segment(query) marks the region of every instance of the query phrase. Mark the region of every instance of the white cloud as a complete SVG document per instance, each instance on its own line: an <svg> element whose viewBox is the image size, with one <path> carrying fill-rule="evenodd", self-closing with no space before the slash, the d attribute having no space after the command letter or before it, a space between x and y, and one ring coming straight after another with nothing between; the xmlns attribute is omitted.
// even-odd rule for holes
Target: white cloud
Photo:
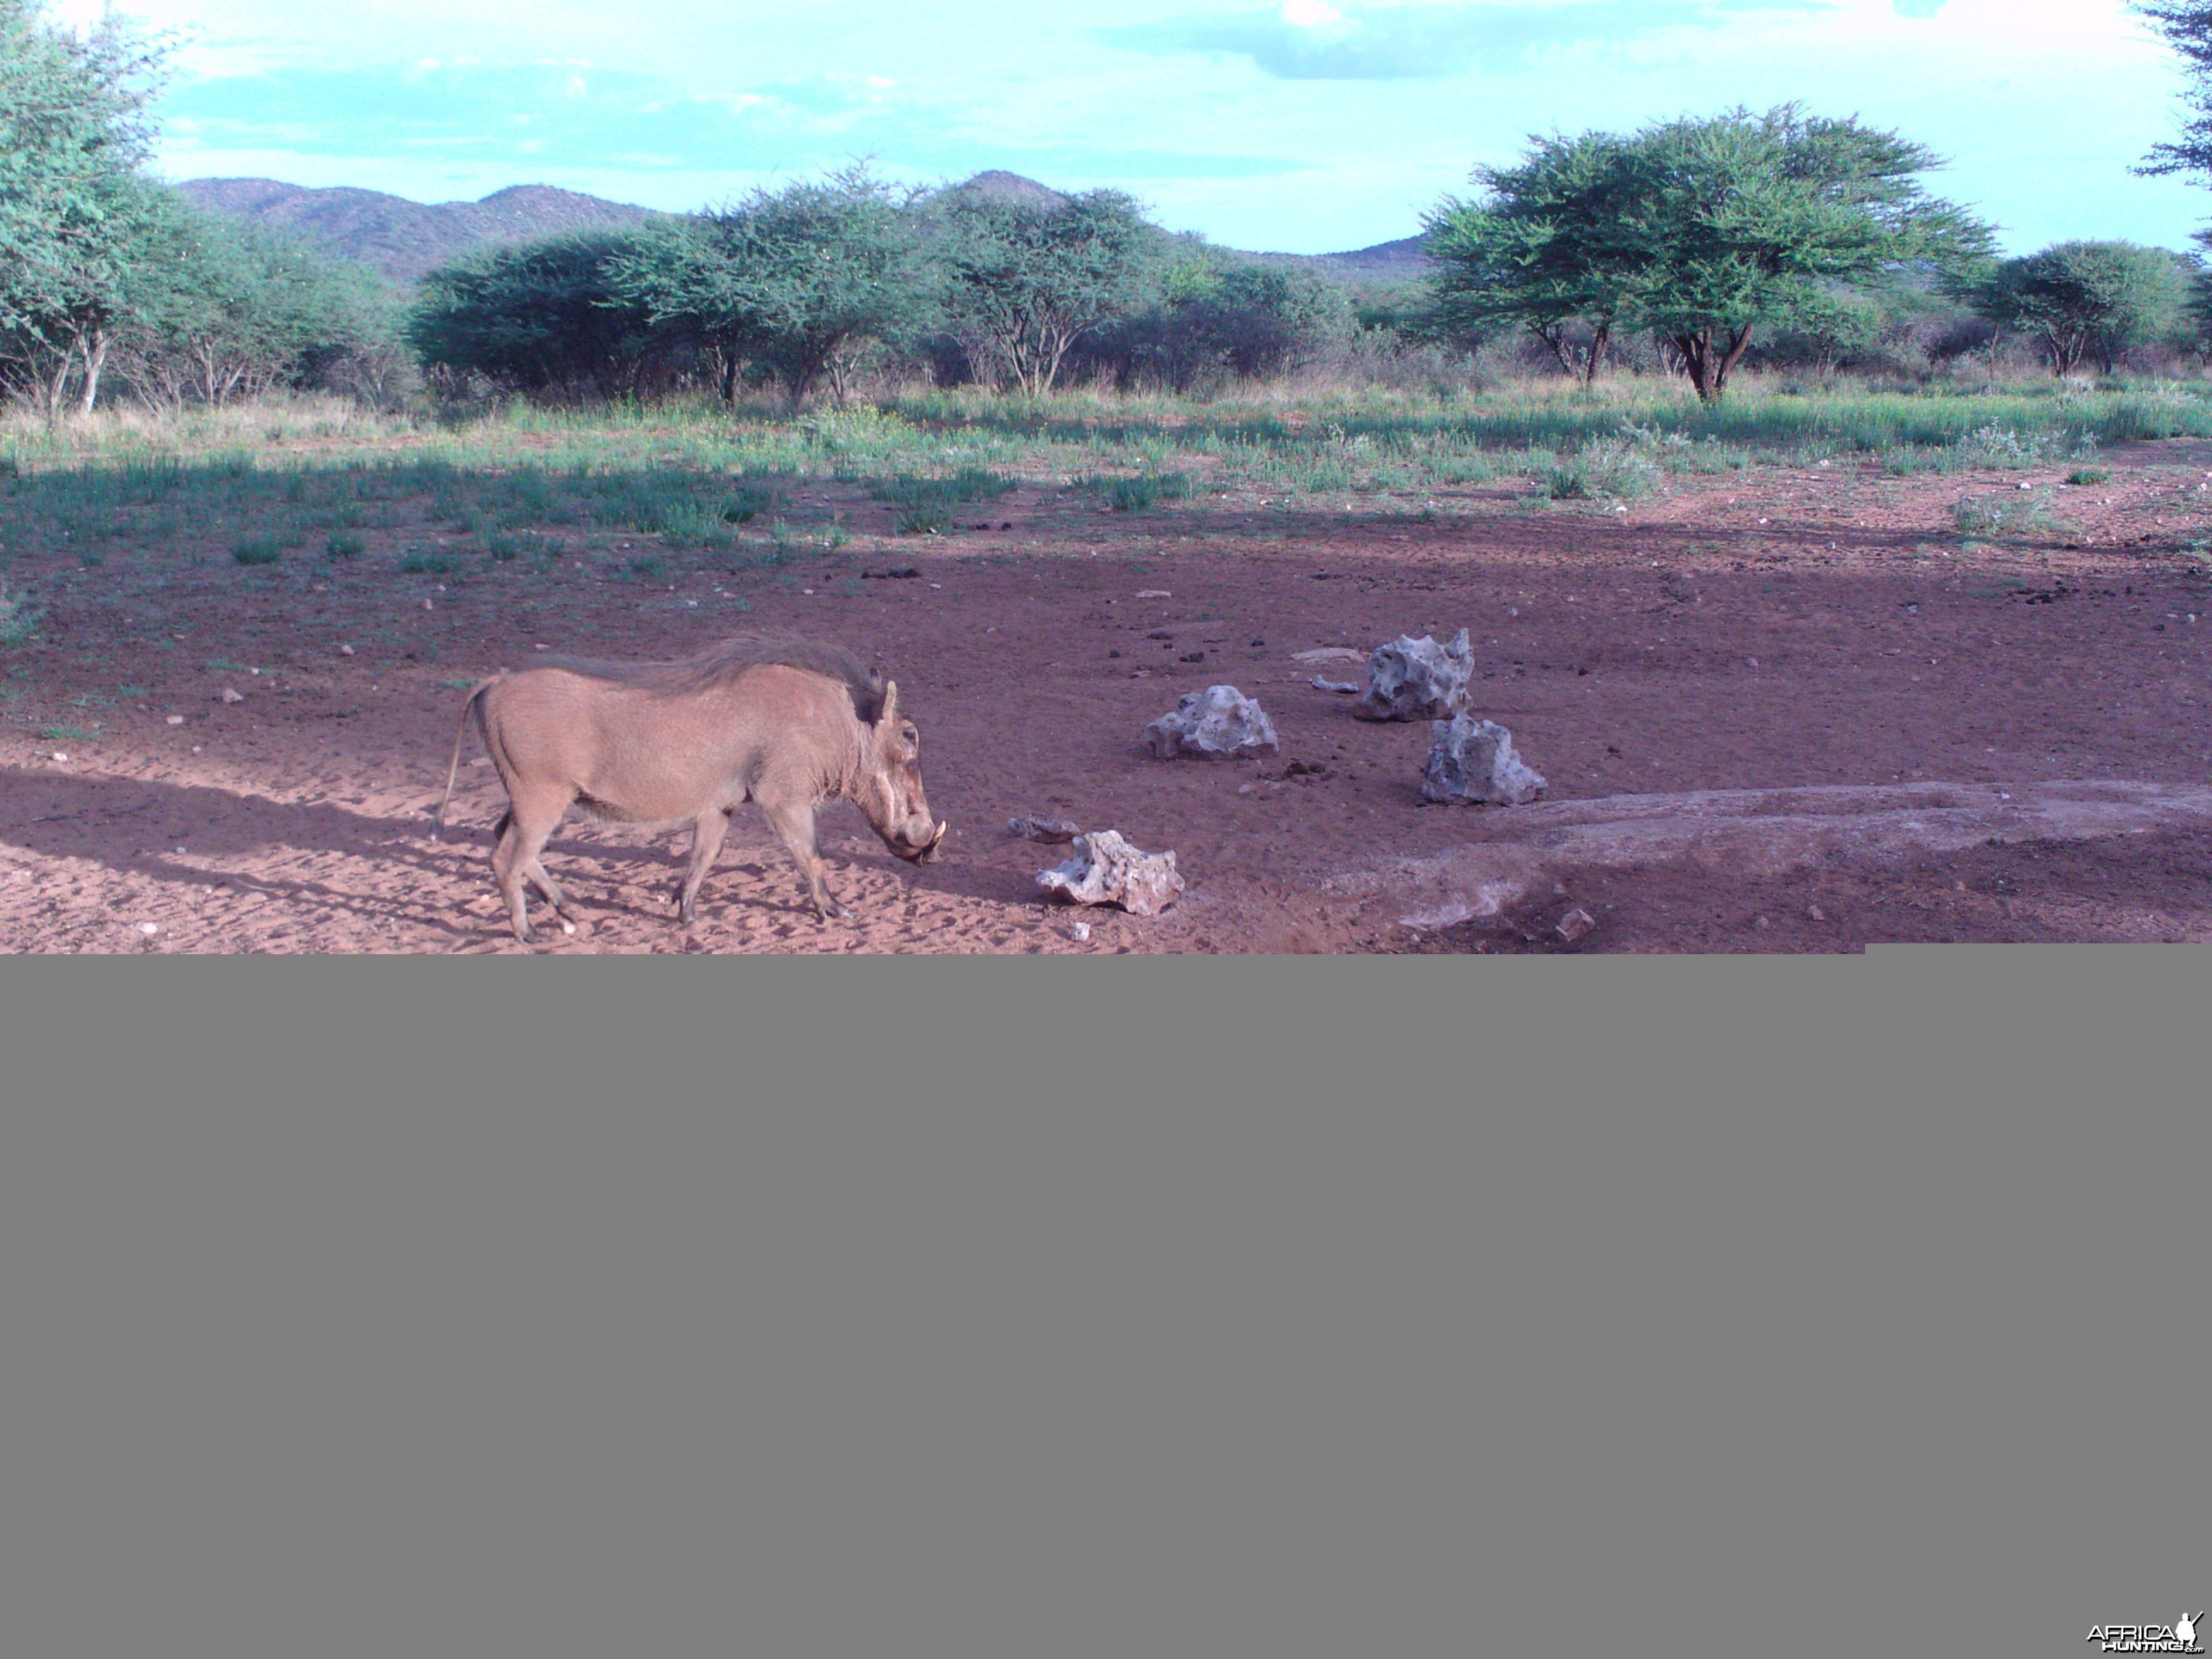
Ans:
<svg viewBox="0 0 2212 1659"><path fill-rule="evenodd" d="M1292 26L1304 28L1321 27L1343 21L1342 14L1321 0L1285 0L1280 13L1284 21Z"/></svg>

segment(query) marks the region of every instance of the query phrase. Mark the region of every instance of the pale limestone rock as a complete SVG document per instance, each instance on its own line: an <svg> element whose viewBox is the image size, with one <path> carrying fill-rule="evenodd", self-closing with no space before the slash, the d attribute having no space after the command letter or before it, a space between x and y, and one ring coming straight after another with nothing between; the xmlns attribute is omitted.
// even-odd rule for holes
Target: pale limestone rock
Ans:
<svg viewBox="0 0 2212 1659"><path fill-rule="evenodd" d="M1176 870L1174 852L1147 854L1128 843L1118 832L1110 830L1077 836L1069 861L1038 874L1039 885L1080 905L1115 904L1132 914L1142 916L1156 915L1173 903L1187 884Z"/></svg>
<svg viewBox="0 0 2212 1659"><path fill-rule="evenodd" d="M1546 780L1515 756L1509 731L1497 723L1462 714L1432 724L1432 748L1425 766L1420 793L1425 800L1449 804L1522 804L1534 799L1546 787Z"/></svg>
<svg viewBox="0 0 2212 1659"><path fill-rule="evenodd" d="M1175 710L1155 720L1145 730L1146 743L1155 757L1169 758L1185 754L1209 757L1235 756L1278 748L1277 732L1260 704L1230 685L1213 685L1205 690L1183 695Z"/></svg>
<svg viewBox="0 0 2212 1659"><path fill-rule="evenodd" d="M1368 659L1368 685L1353 713L1359 718L1377 721L1449 719L1466 710L1474 657L1467 629L1462 629L1448 644L1440 644L1428 635L1417 640L1407 635L1376 648Z"/></svg>

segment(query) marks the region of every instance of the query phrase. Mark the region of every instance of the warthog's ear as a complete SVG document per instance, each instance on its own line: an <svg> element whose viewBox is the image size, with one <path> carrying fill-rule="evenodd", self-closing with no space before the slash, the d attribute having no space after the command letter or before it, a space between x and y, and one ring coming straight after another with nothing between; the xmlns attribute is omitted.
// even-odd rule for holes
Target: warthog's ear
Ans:
<svg viewBox="0 0 2212 1659"><path fill-rule="evenodd" d="M880 712L876 723L879 728L890 726L896 717L897 689L894 681L885 681Z"/></svg>

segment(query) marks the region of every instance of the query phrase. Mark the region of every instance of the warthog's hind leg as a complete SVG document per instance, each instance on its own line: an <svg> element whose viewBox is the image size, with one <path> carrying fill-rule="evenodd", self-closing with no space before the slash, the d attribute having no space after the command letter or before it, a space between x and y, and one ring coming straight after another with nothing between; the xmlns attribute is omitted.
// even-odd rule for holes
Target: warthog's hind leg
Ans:
<svg viewBox="0 0 2212 1659"><path fill-rule="evenodd" d="M680 922L688 925L695 920L696 896L711 866L719 854L730 821L730 813L718 806L701 814L694 824L694 843L690 867L678 889L678 902Z"/></svg>
<svg viewBox="0 0 2212 1659"><path fill-rule="evenodd" d="M538 888L565 921L570 915L565 899L540 860L541 851L568 804L565 799L517 801L510 807L505 831L494 854L494 873L501 895L507 903L516 938L525 944L533 940L527 916L525 878Z"/></svg>
<svg viewBox="0 0 2212 1659"><path fill-rule="evenodd" d="M824 866L817 849L814 809L811 802L762 801L764 812L806 881L810 899L820 920L851 919L853 913L830 893L824 878Z"/></svg>

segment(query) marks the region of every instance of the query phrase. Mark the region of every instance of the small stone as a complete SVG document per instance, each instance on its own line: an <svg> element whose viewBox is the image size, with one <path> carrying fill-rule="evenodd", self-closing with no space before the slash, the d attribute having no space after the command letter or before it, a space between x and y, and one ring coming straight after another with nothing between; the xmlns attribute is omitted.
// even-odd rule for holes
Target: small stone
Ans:
<svg viewBox="0 0 2212 1659"><path fill-rule="evenodd" d="M1308 683L1315 689L1327 693L1357 695L1364 689L1356 683L1333 681L1316 675Z"/></svg>
<svg viewBox="0 0 2212 1659"><path fill-rule="evenodd" d="M425 611L431 611L434 608L433 602L427 598L422 600L422 607Z"/></svg>
<svg viewBox="0 0 2212 1659"><path fill-rule="evenodd" d="M1557 925L1556 931L1561 939L1568 943L1577 942L1592 932L1596 925L1595 919L1583 908L1577 907L1569 910Z"/></svg>
<svg viewBox="0 0 2212 1659"><path fill-rule="evenodd" d="M564 934L574 935L577 931L575 926L573 922L563 921L561 925Z"/></svg>
<svg viewBox="0 0 2212 1659"><path fill-rule="evenodd" d="M1037 818L1026 816L1017 816L1007 820L1008 831L1013 836L1047 843L1064 843L1071 842L1080 833L1079 826L1069 820Z"/></svg>
<svg viewBox="0 0 2212 1659"><path fill-rule="evenodd" d="M1146 589L1139 591L1134 597L1139 599L1163 599L1172 597L1170 590Z"/></svg>
<svg viewBox="0 0 2212 1659"><path fill-rule="evenodd" d="M1091 936L1091 928L1088 923L1079 921L1070 922L1067 931L1068 938L1078 943L1087 942Z"/></svg>
<svg viewBox="0 0 2212 1659"><path fill-rule="evenodd" d="M1759 915L1755 918L1754 924L1755 927L1760 930L1767 930L1771 925L1769 917L1764 915Z"/></svg>
<svg viewBox="0 0 2212 1659"><path fill-rule="evenodd" d="M338 648L339 654L343 656L350 657L355 654L354 648L349 645L341 645Z"/></svg>
<svg viewBox="0 0 2212 1659"><path fill-rule="evenodd" d="M1147 854L1128 843L1117 831L1109 830L1080 835L1075 841L1073 858L1059 866L1040 872L1036 880L1046 890L1079 904L1115 904L1132 914L1143 916L1156 915L1173 903L1187 884L1176 869L1174 852Z"/></svg>
<svg viewBox="0 0 2212 1659"><path fill-rule="evenodd" d="M220 695L220 701L226 704L235 704L242 702L245 699L241 694L233 688L224 687Z"/></svg>
<svg viewBox="0 0 2212 1659"><path fill-rule="evenodd" d="M155 935L159 932L158 925L149 921L138 924L138 931L149 937Z"/></svg>
<svg viewBox="0 0 2212 1659"><path fill-rule="evenodd" d="M1311 664L1336 661L1364 662L1369 654L1352 648L1331 647L1318 648L1293 653L1291 659L1298 663Z"/></svg>
<svg viewBox="0 0 2212 1659"><path fill-rule="evenodd" d="M166 717L166 724L173 726L180 726L185 723L184 715L173 714Z"/></svg>
<svg viewBox="0 0 2212 1659"><path fill-rule="evenodd" d="M1501 725L1461 713L1448 721L1432 722L1432 748L1425 765L1420 793L1425 800L1449 804L1523 804L1534 799L1546 787L1546 780L1514 755L1510 732Z"/></svg>
<svg viewBox="0 0 2212 1659"><path fill-rule="evenodd" d="M1271 720L1257 702L1244 696L1235 686L1218 684L1182 696L1176 709L1158 718L1146 727L1145 739L1154 757L1165 759L1185 754L1209 757L1232 756L1278 748L1278 738Z"/></svg>
<svg viewBox="0 0 2212 1659"><path fill-rule="evenodd" d="M66 752L56 751L52 753L52 758L58 763L67 763L70 757Z"/></svg>
<svg viewBox="0 0 2212 1659"><path fill-rule="evenodd" d="M1825 921L1828 919L1821 907L1816 903L1808 905L1807 912L1808 918L1815 921Z"/></svg>

